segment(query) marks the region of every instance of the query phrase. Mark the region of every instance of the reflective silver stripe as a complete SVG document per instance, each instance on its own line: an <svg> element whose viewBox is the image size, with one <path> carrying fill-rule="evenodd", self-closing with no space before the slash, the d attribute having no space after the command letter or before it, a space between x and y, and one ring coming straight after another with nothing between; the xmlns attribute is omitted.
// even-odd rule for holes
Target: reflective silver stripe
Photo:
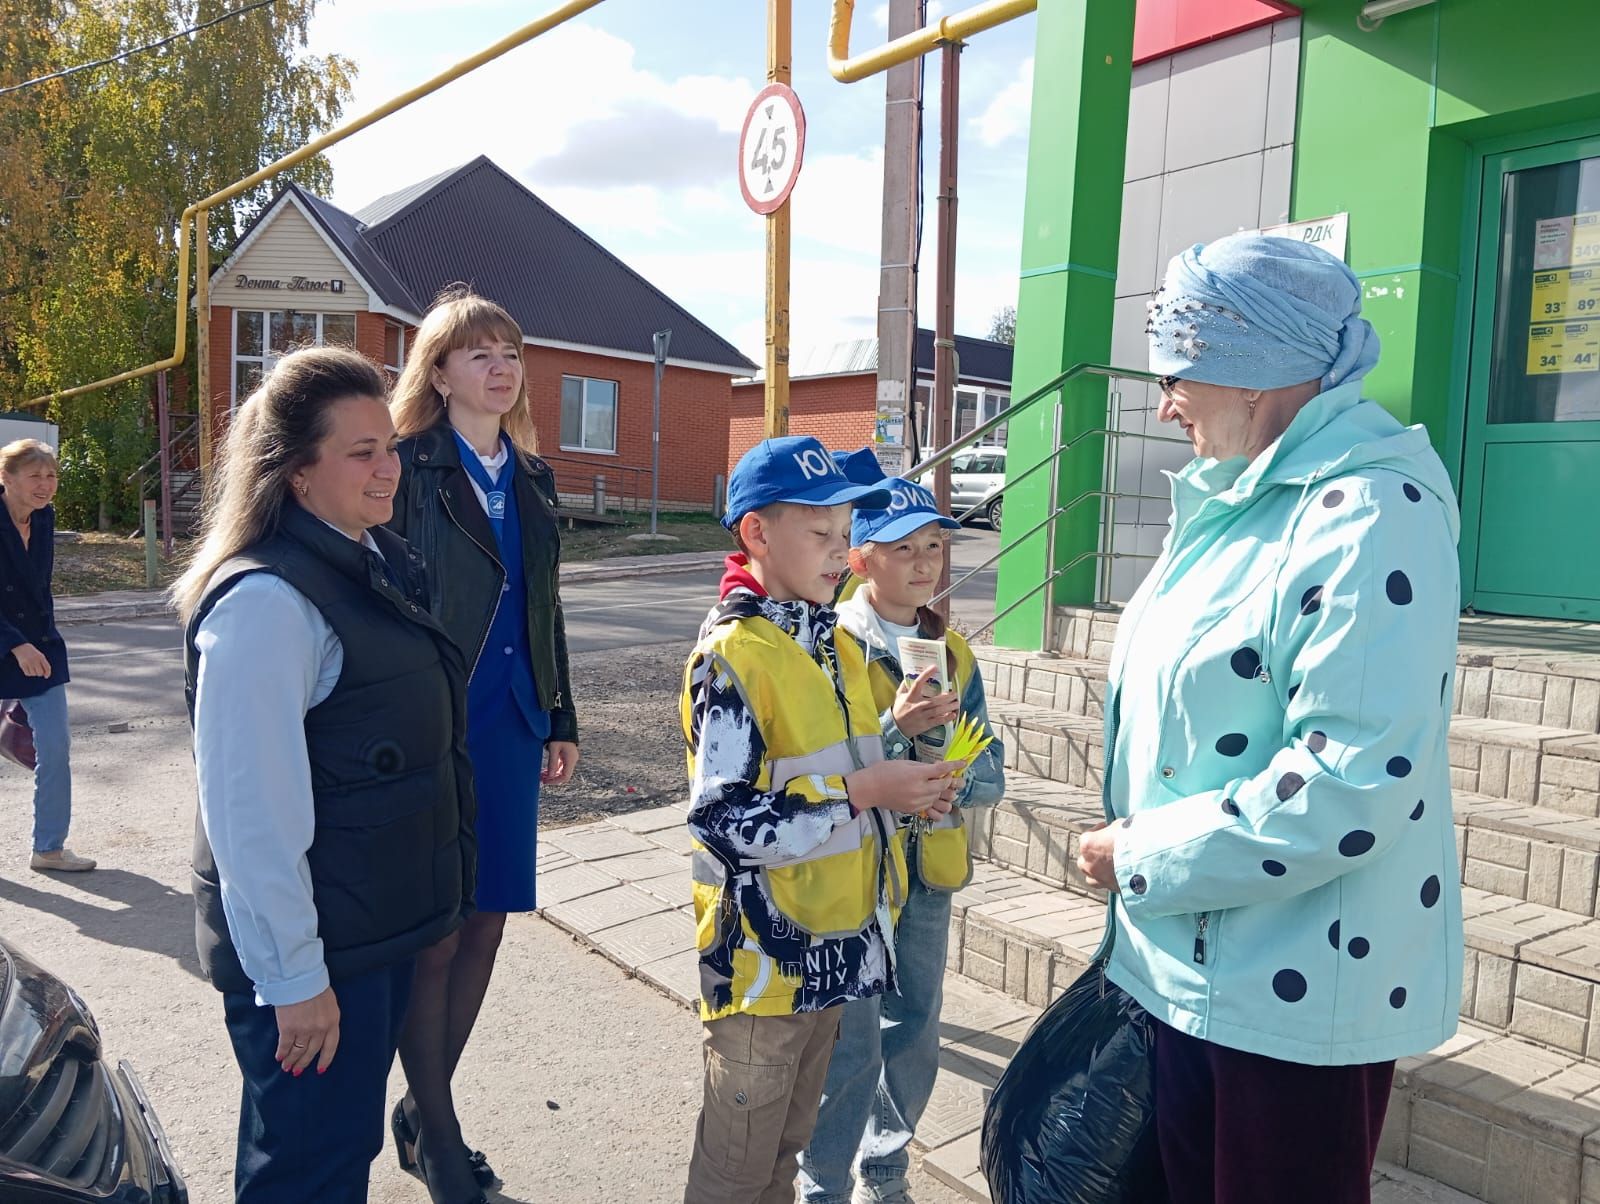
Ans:
<svg viewBox="0 0 1600 1204"><path fill-rule="evenodd" d="M703 847L695 847L692 851L692 880L696 883L717 888L721 888L726 885L727 877L726 867L713 855Z"/></svg>
<svg viewBox="0 0 1600 1204"><path fill-rule="evenodd" d="M884 759L881 736L855 737L837 742L814 753L793 757L770 758L770 782L773 789L780 789L782 784L795 778L808 777L844 776L859 768L864 768Z"/></svg>

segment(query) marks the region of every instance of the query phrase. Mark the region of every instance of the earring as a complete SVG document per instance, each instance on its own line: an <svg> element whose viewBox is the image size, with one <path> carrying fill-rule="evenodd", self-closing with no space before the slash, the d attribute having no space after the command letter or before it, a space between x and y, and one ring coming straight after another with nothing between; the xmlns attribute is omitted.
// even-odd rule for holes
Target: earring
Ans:
<svg viewBox="0 0 1600 1204"><path fill-rule="evenodd" d="M307 485L303 483L297 483L294 487L301 496L308 496L309 490Z"/></svg>
<svg viewBox="0 0 1600 1204"><path fill-rule="evenodd" d="M1249 402L1248 409L1248 417L1252 422L1256 411L1257 401L1253 400Z"/></svg>

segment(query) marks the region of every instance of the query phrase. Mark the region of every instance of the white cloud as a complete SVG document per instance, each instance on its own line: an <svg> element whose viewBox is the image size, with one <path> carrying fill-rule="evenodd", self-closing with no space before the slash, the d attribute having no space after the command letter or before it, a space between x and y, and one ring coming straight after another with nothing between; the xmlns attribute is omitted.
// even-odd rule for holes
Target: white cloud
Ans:
<svg viewBox="0 0 1600 1204"><path fill-rule="evenodd" d="M969 120L976 127L981 142L987 147L995 147L1012 138L1027 133L1031 109L1034 60L1030 56L1021 65L1014 79L999 91L979 115Z"/></svg>

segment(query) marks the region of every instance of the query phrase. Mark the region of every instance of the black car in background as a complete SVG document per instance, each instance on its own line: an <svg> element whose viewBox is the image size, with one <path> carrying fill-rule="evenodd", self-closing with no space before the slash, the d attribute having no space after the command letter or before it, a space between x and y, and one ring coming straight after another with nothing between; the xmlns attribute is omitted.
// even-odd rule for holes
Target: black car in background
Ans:
<svg viewBox="0 0 1600 1204"><path fill-rule="evenodd" d="M88 1007L70 987L0 938L0 1200L7 1204L187 1204L188 1194L161 1127L130 1064L122 1060L114 1068L103 1061L100 1034Z"/></svg>

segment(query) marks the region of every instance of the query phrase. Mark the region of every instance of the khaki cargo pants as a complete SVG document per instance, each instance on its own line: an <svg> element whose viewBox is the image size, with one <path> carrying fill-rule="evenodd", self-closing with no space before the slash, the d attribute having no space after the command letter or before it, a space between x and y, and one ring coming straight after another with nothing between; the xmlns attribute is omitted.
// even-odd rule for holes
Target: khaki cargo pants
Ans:
<svg viewBox="0 0 1600 1204"><path fill-rule="evenodd" d="M704 1090L684 1204L788 1204L792 1201L799 1154L811 1139L842 1010L836 1005L822 1011L789 1016L758 1016L735 1014L704 1025Z"/></svg>

